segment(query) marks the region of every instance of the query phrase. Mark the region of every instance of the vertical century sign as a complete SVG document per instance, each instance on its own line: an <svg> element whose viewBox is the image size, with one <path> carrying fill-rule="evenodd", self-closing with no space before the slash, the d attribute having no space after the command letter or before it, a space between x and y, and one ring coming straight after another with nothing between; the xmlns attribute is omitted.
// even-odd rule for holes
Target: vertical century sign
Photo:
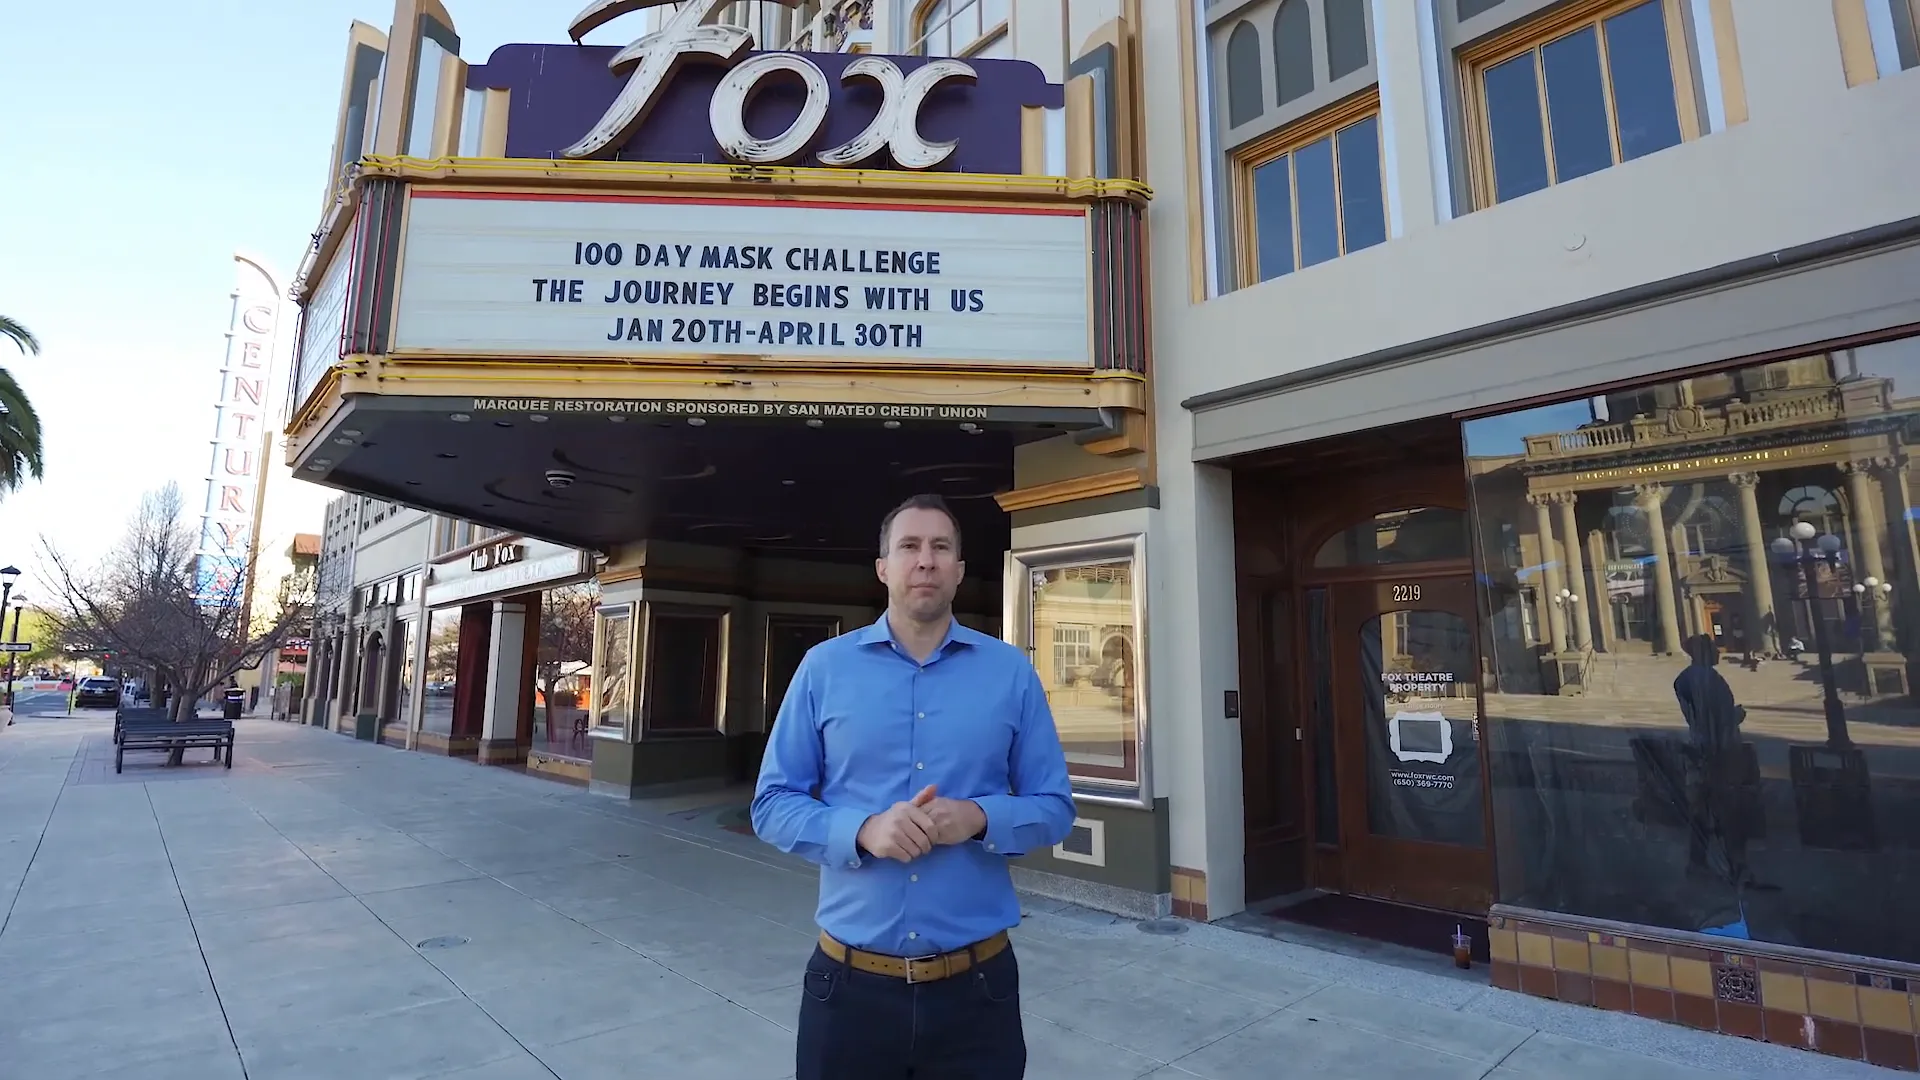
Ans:
<svg viewBox="0 0 1920 1080"><path fill-rule="evenodd" d="M277 353L277 329L282 305L276 278L260 263L236 253L236 275L225 354L220 371L215 424L197 554L196 593L205 604L232 604L236 595L250 592L251 582L242 580L255 552L266 472L265 463L269 434L267 400Z"/></svg>

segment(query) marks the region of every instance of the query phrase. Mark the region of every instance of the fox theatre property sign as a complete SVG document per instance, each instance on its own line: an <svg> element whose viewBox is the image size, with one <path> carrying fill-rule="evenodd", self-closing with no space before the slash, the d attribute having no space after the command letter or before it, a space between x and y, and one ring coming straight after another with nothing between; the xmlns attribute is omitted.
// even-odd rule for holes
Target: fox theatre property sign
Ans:
<svg viewBox="0 0 1920 1080"><path fill-rule="evenodd" d="M752 33L740 27L709 23L723 0L688 0L665 18L662 28L622 47L513 44L502 46L467 75L469 90L508 90L507 157L573 159L877 168L1009 174L1022 172L1022 109L1062 108L1064 87L1049 83L1039 68L1025 61L884 56L841 53L752 52ZM575 18L569 32L574 40L629 13L661 5L666 0L596 0Z"/></svg>

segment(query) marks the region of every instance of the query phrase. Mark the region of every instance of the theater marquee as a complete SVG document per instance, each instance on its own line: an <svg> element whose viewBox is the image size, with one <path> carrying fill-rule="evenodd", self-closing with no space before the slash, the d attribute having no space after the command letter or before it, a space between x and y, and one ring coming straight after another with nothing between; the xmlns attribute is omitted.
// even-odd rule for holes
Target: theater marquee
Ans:
<svg viewBox="0 0 1920 1080"><path fill-rule="evenodd" d="M1076 206L896 204L611 194L588 195L416 189L407 216L393 334L395 355L605 357L703 360L785 358L854 363L961 364L1076 369L1094 367L1088 320L1092 307L1087 210Z"/></svg>

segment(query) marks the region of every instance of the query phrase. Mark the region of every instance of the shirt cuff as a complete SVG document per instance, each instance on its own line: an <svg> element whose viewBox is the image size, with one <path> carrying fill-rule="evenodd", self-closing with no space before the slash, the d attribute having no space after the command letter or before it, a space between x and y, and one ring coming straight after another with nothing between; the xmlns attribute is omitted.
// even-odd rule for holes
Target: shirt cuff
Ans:
<svg viewBox="0 0 1920 1080"><path fill-rule="evenodd" d="M857 838L859 831L870 815L860 809L844 808L833 808L829 825L826 851L827 865L840 868L859 868L863 861L857 846Z"/></svg>
<svg viewBox="0 0 1920 1080"><path fill-rule="evenodd" d="M1017 823L1016 801L1009 795L977 797L973 800L982 810L986 817L985 836L978 842L990 853L1014 856L1025 854L1019 849L1015 831Z"/></svg>

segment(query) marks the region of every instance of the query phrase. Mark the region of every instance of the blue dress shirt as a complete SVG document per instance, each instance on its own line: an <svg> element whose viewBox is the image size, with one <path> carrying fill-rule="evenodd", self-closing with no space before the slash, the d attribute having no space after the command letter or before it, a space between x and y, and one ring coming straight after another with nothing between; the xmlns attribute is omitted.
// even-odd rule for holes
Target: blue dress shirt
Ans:
<svg viewBox="0 0 1920 1080"><path fill-rule="evenodd" d="M1007 859L1060 843L1076 816L1064 756L1043 687L1030 660L1013 645L953 623L945 639L923 665L896 644L884 614L877 622L813 647L799 664L768 739L751 813L756 835L784 852L800 855L822 866L817 920L822 929L852 947L896 956L919 957L955 950L1019 924L1020 912ZM858 852L855 837L865 820L929 785L942 797L974 800L986 814L984 837L943 846L905 864Z"/></svg>

